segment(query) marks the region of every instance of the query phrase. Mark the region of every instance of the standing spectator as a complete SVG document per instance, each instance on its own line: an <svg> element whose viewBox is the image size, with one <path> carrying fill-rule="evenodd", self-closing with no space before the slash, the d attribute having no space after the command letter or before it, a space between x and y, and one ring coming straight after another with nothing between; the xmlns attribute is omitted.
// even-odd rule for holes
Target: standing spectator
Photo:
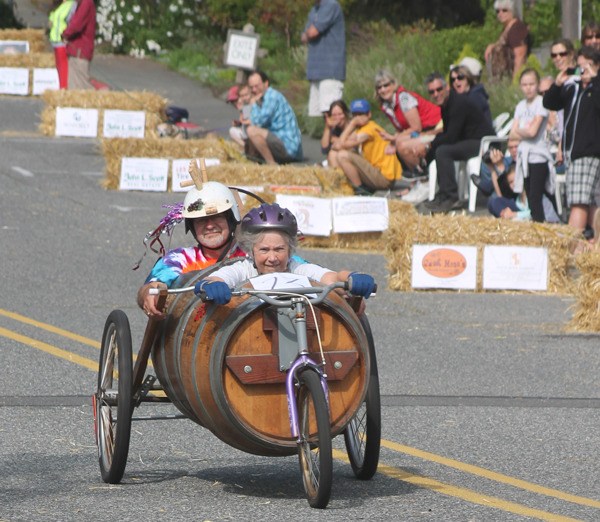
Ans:
<svg viewBox="0 0 600 522"><path fill-rule="evenodd" d="M49 40L54 50L56 68L58 73L59 85L59 89L67 89L68 85L68 59L66 45L62 38L62 34L66 27L75 10L76 4L74 0L55 0L52 5L49 15Z"/></svg>
<svg viewBox="0 0 600 522"><path fill-rule="evenodd" d="M68 85L69 89L94 89L90 79L89 67L93 57L96 26L96 9L93 0L76 0L77 6L75 11L62 35L63 40L66 41L68 60Z"/></svg>
<svg viewBox="0 0 600 522"><path fill-rule="evenodd" d="M307 72L307 78L310 82L310 91L308 111L309 116L321 116L329 110L331 103L342 98L346 69L345 25L343 12L337 0L315 0L315 4L309 13L305 29L301 36L301 42L308 45Z"/></svg>
<svg viewBox="0 0 600 522"><path fill-rule="evenodd" d="M376 96L381 109L388 118L396 130L395 134L384 133L383 137L392 143L399 158L405 168L405 176L411 177L407 170L411 171L419 165L419 159L413 153L413 146L408 146L408 140L416 138L422 133L432 132L441 119L441 112L439 107L414 92L407 91L402 85L398 85L396 80L388 70L380 70L375 77Z"/></svg>
<svg viewBox="0 0 600 522"><path fill-rule="evenodd" d="M482 111L468 96L459 94L449 88L444 78L438 71L428 76L426 80L427 88L433 102L441 108L444 129L442 133L438 134L430 144L419 144L416 153L427 158L427 162L436 161L439 190L433 200L424 203L424 208L432 212L446 212L458 207L459 202L455 168L455 161L465 161L479 154L480 141L482 137L495 134L492 125L484 116Z"/></svg>
<svg viewBox="0 0 600 522"><path fill-rule="evenodd" d="M333 147L350 121L350 113L346 103L342 100L336 100L331 105L329 109L325 114L325 125L321 141L321 152L327 156L327 165L332 168L340 167L337 158L339 151L333 149Z"/></svg>
<svg viewBox="0 0 600 522"><path fill-rule="evenodd" d="M581 40L582 46L589 46L594 48L598 51L600 51L600 24L594 21L590 21L583 27Z"/></svg>
<svg viewBox="0 0 600 522"><path fill-rule="evenodd" d="M469 68L463 65L452 66L449 77L452 89L459 94L467 94L475 104L479 106L485 117L489 122L491 126L492 118L489 103L489 96L482 84L477 83Z"/></svg>
<svg viewBox="0 0 600 522"><path fill-rule="evenodd" d="M268 76L263 71L254 71L249 75L248 82L252 95L251 123L246 130L248 138L248 154L252 156L258 156L268 164L281 163L288 163L301 160L303 155L302 150L301 134L295 114L285 97L281 93L270 86Z"/></svg>
<svg viewBox="0 0 600 522"><path fill-rule="evenodd" d="M583 231L591 218L590 208L597 204L594 192L600 179L600 82L597 77L600 66L600 52L586 45L578 53L577 61L580 76L576 76L566 69L560 71L553 84L544 95L543 102L545 107L552 110L565 110L562 144L563 155L566 168L566 185L567 203L570 208L569 225Z"/></svg>
<svg viewBox="0 0 600 522"><path fill-rule="evenodd" d="M251 94L250 89L246 83L239 85L235 85L228 90L227 102L233 104L239 112L238 119L234 120L232 126L229 131L230 138L244 149L248 137L246 131L247 126L250 124L251 104Z"/></svg>
<svg viewBox="0 0 600 522"><path fill-rule="evenodd" d="M371 119L370 105L367 100L357 99L352 102L350 107L352 118L344 130L337 143L333 145L334 150L338 150L338 160L340 167L354 188L355 195L370 195L376 190L386 190L390 188L394 181L401 178L402 168L397 156L393 153L385 152L389 142L382 137L383 129ZM362 155L347 149L362 147Z"/></svg>
<svg viewBox="0 0 600 522"><path fill-rule="evenodd" d="M485 58L490 78L497 79L505 75L516 78L520 69L524 65L529 52L529 30L526 24L516 17L514 0L495 0L494 5L498 20L503 26L502 33L496 42L488 45L485 51Z"/></svg>
<svg viewBox="0 0 600 522"><path fill-rule="evenodd" d="M563 70L569 67L574 67L576 63L576 51L570 39L562 38L554 41L551 46L550 54L553 64L557 71Z"/></svg>
<svg viewBox="0 0 600 522"><path fill-rule="evenodd" d="M543 222L545 218L543 201L544 192L548 195L554 193L554 161L551 155L545 138L549 111L543 105L543 100L538 91L540 78L536 70L527 67L520 75L520 86L525 98L518 103L509 137L521 140L518 149L515 184L515 192L522 192L523 186L527 194L532 220L538 222Z"/></svg>

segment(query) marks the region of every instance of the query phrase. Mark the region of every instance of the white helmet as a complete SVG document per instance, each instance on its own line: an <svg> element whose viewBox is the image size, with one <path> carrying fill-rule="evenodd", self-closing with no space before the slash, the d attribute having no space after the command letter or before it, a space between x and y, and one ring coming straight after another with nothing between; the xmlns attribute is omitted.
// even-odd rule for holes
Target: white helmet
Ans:
<svg viewBox="0 0 600 522"><path fill-rule="evenodd" d="M477 78L481 76L482 68L482 64L476 59L472 57L464 57L459 63L458 65L463 66L467 68L471 74Z"/></svg>
<svg viewBox="0 0 600 522"><path fill-rule="evenodd" d="M230 209L237 224L241 221L240 212L234 196L231 190L226 186L220 183L210 181L203 184L200 190L194 187L185 196L182 214L183 218L196 218L214 215L226 212Z"/></svg>

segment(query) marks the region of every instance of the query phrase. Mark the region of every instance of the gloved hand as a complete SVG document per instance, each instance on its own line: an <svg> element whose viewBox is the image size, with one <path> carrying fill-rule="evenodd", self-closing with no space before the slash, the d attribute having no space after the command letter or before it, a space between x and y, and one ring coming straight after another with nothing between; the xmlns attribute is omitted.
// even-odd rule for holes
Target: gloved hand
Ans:
<svg viewBox="0 0 600 522"><path fill-rule="evenodd" d="M371 275L357 272L352 272L348 278L348 290L352 295L364 297L367 300L375 288L375 280Z"/></svg>
<svg viewBox="0 0 600 522"><path fill-rule="evenodd" d="M231 290L227 284L221 281L216 281L200 280L195 286L194 290L195 294L199 296L204 300L209 300L214 302L219 305L227 304L231 299L232 295Z"/></svg>

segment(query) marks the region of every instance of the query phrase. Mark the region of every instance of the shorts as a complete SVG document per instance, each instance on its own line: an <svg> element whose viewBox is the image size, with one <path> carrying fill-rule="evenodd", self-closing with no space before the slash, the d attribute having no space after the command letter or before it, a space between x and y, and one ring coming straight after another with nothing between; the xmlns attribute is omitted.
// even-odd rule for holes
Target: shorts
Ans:
<svg viewBox="0 0 600 522"><path fill-rule="evenodd" d="M308 115L312 117L321 116L330 109L331 104L335 101L342 99L344 85L341 81L333 79L325 79L318 81L314 81L310 83L310 88L308 110Z"/></svg>
<svg viewBox="0 0 600 522"><path fill-rule="evenodd" d="M357 170L362 184L372 190L386 190L390 188L392 184L392 181L388 179L375 167L359 154L352 152L348 152L348 159Z"/></svg>
<svg viewBox="0 0 600 522"><path fill-rule="evenodd" d="M569 207L573 205L594 205L595 200L599 202L600 198L597 185L600 179L600 158L596 157L583 157L572 161L567 170L566 175L566 189L567 203Z"/></svg>
<svg viewBox="0 0 600 522"><path fill-rule="evenodd" d="M290 163L294 161L294 159L288 153L282 141L274 134L272 132L268 132L267 137L267 144L271 152L276 163Z"/></svg>

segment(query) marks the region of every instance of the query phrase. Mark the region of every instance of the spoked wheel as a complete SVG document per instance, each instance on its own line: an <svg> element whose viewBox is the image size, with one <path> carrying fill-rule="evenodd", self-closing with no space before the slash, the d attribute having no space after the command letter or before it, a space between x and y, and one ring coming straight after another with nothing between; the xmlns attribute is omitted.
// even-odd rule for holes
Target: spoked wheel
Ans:
<svg viewBox="0 0 600 522"><path fill-rule="evenodd" d="M299 387L297 399L301 442L298 447L300 468L308 501L311 507L318 508L325 508L329 501L331 492L333 468L332 457L332 447L329 411L323 388L319 377L315 371L305 369L299 376Z"/></svg>
<svg viewBox="0 0 600 522"><path fill-rule="evenodd" d="M361 315L360 320L367 337L371 365L369 383L365 399L359 408L356 414L344 431L344 438L349 460L355 475L359 480L370 480L376 472L379 460L381 432L381 416L380 395L378 373L374 342L370 325L366 316Z"/></svg>
<svg viewBox="0 0 600 522"><path fill-rule="evenodd" d="M107 483L119 483L123 476L126 465L129 447L132 417L132 344L129 322L125 313L120 310L114 310L108 317L105 325L101 347L97 391L93 398L96 439L100 467L102 478Z"/></svg>

